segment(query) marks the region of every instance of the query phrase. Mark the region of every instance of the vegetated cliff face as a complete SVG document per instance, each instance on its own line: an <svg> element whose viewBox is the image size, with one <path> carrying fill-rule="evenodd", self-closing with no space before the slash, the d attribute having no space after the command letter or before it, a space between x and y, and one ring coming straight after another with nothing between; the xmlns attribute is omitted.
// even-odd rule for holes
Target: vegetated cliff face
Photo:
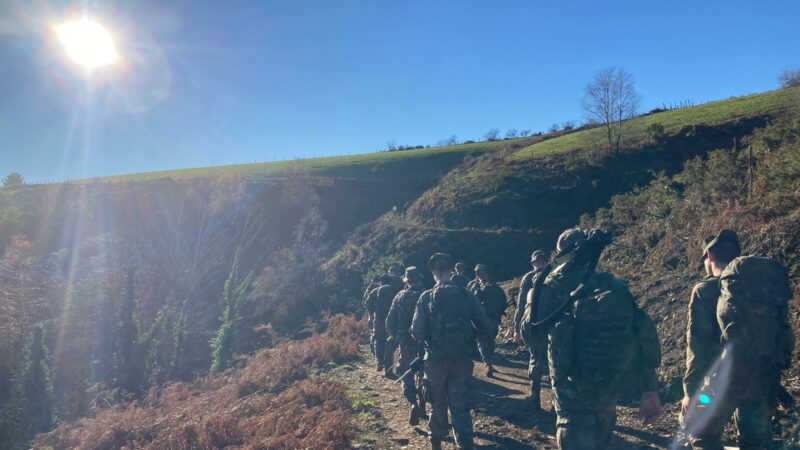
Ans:
<svg viewBox="0 0 800 450"><path fill-rule="evenodd" d="M641 303L658 323L664 357L662 380L674 382L683 374L686 342L685 336L689 297L693 286L705 276L701 262L703 240L723 228L737 230L745 254L765 255L779 259L788 269L796 299L790 303L790 319L796 331L800 329L797 300L800 296L800 148L800 115L796 112L789 114L744 140L738 151L722 150L689 161L683 170L671 177L663 176L653 181L650 185L613 199L611 206L584 220L584 226L598 226L616 231L615 243L605 252L602 266L626 279ZM786 378L796 378L799 363L796 358ZM791 393L798 395L800 386L790 384Z"/></svg>
<svg viewBox="0 0 800 450"><path fill-rule="evenodd" d="M673 174L680 171L686 161L719 148L729 148L756 129L767 124L771 116L756 116L714 126L696 126L684 128L655 142L644 140L636 141L617 158L592 149L577 149L567 153L526 160L511 157L518 149L512 146L474 158L455 168L438 184L420 196L402 216L386 215L356 232L326 267L329 279L338 280L337 289L345 289L353 296L359 291L362 274L382 256L392 255L407 263L423 266L428 256L437 251L447 252L471 266L479 262L486 264L498 280L513 278L527 271L530 252L538 248L551 251L560 232L577 224L582 216L607 206L613 197L648 183L660 173Z"/></svg>

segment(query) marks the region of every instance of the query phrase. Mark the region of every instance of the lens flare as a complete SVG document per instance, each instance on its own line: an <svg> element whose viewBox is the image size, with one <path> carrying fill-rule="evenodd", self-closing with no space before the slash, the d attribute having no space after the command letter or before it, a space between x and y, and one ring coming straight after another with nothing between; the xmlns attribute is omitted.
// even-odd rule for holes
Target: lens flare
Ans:
<svg viewBox="0 0 800 450"><path fill-rule="evenodd" d="M105 27L96 21L85 18L66 22L56 27L54 31L69 57L78 64L88 69L92 69L113 64L118 61L119 57L112 35Z"/></svg>

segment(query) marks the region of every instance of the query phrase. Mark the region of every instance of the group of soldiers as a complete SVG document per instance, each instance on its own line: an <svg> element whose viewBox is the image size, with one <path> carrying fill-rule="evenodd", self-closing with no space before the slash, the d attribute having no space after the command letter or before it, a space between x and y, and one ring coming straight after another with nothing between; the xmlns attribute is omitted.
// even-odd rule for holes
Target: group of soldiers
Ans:
<svg viewBox="0 0 800 450"><path fill-rule="evenodd" d="M514 342L525 345L530 353L529 367L531 414L540 414L542 379L548 373L556 419L558 447L562 449L605 449L612 436L618 400L623 391L636 384L642 393L638 411L645 425L660 417L662 409L656 372L662 361L656 325L638 305L624 281L597 269L598 260L612 237L603 231L572 228L560 234L553 256L537 249L531 256L531 270L521 280L514 318ZM679 422L694 449L722 449L723 429L733 414L738 428L740 449L765 449L772 438L771 428L782 371L788 367L795 339L788 321L788 302L792 295L785 269L773 259L753 256L740 257L741 248L735 231L723 230L705 241L703 262L707 277L693 289L689 305L686 366ZM465 276L463 263L454 264L449 255L437 252L426 263L436 285L426 291L422 272L416 267L390 267L387 274L372 280L363 296L372 332L370 345L379 371L401 383L410 408L409 423L416 426L425 415L426 403L432 405L428 421L432 449L439 450L451 427L458 449L474 448L469 396L475 357L480 356L490 377L494 376L494 344L507 304L506 293L492 279L485 265L477 264L473 281ZM395 367L393 357L399 346L399 359Z"/></svg>

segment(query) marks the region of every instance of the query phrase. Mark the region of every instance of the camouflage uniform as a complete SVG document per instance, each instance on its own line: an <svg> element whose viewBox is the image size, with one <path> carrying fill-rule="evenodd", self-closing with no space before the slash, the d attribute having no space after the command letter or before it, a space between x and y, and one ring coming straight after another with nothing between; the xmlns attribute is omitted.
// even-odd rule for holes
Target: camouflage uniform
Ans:
<svg viewBox="0 0 800 450"><path fill-rule="evenodd" d="M784 267L770 258L750 257L740 257L731 262L722 273L719 283L719 299L715 304L716 334L720 336L721 345L725 348L721 362L731 361L730 379L723 380L728 387L721 396L712 388L707 390L716 406L700 432L695 432L691 438L692 448L722 450L722 434L729 419L733 416L737 427L739 449L767 449L772 440L772 418L777 405L777 389L780 381L781 371L789 366L795 338L788 320L788 300L793 296ZM759 272L765 265L773 264L769 271ZM746 266L755 267L756 272L748 272ZM690 395L696 395L697 391L686 391ZM714 382L716 377L712 374L709 381Z"/></svg>
<svg viewBox="0 0 800 450"><path fill-rule="evenodd" d="M380 286L381 284L377 278L373 278L373 279L368 285L363 294L362 298L362 302L366 312L368 316L368 326L371 332L374 326L374 308L371 308L368 302L369 297L371 292ZM370 337L370 350L374 353L374 342L372 341L372 337Z"/></svg>
<svg viewBox="0 0 800 450"><path fill-rule="evenodd" d="M501 287L493 282L490 281L485 283L481 283L478 288L474 293L478 298L483 306L486 313L493 326L491 336L488 338L494 343L499 330L499 327L507 306L507 298L505 293ZM481 352L481 356L485 364L490 364L491 358Z"/></svg>
<svg viewBox="0 0 800 450"><path fill-rule="evenodd" d="M470 281L465 275L457 273L454 273L451 278L450 282L455 285L466 288L470 283Z"/></svg>
<svg viewBox="0 0 800 450"><path fill-rule="evenodd" d="M419 354L419 343L410 335L410 329L417 303L421 293L420 284L414 284L399 292L393 301L386 320L386 327L388 334L400 349L400 355L397 367L397 374L403 374L409 370L409 365ZM405 398L412 404L417 404L417 393L413 376L407 376L403 381L403 390Z"/></svg>
<svg viewBox="0 0 800 450"><path fill-rule="evenodd" d="M720 294L719 281L718 277L709 276L694 287L689 304L689 313L687 331L686 370L683 380L683 386L685 395L690 397L695 395L703 384L703 379L714 361L719 357L722 350L720 343L720 330L716 319L717 303Z"/></svg>
<svg viewBox="0 0 800 450"><path fill-rule="evenodd" d="M531 388L531 400L538 406L540 405L541 387L541 379L546 375L548 366L547 357L547 350L548 344L546 332L541 332L536 334L530 342L526 342L530 355L529 359L528 372ZM517 308L514 319L514 330L519 331L522 320L527 304L528 293L532 288L536 277L543 272L544 268L528 272L522 279L517 298Z"/></svg>
<svg viewBox="0 0 800 450"><path fill-rule="evenodd" d="M472 422L467 398L473 367L471 357L474 353L476 338L488 346L487 353L492 351L486 338L491 332L492 326L479 300L465 289L444 281L423 293L418 302L411 329L412 336L417 340L425 343L425 369L431 391L431 411L429 426L432 442L440 442L449 432L447 413L449 407L456 442L461 449L473 449Z"/></svg>
<svg viewBox="0 0 800 450"><path fill-rule="evenodd" d="M641 370L636 375L646 382L646 390L654 390L657 386L654 368L636 364L637 356L643 354L660 354L657 341L638 342L634 326L637 310L634 299L626 285L611 274L596 272L584 279L584 269L567 269L563 265L553 270L545 281L538 307L540 317L547 317L566 301L566 308L556 314L555 319L547 328L549 347L548 355L557 417L557 441L560 449L603 449L609 443L616 418L616 404L627 375L633 370ZM582 282L584 286L576 297L569 296ZM642 344L656 347L641 348Z"/></svg>
<svg viewBox="0 0 800 450"><path fill-rule="evenodd" d="M372 330L371 339L377 364L379 369L385 368L388 370L392 365L394 349L394 343L387 341L386 324L386 319L394 297L402 288L402 280L398 277L386 275L382 280L381 286L371 291L366 301L366 308L374 317L374 324Z"/></svg>

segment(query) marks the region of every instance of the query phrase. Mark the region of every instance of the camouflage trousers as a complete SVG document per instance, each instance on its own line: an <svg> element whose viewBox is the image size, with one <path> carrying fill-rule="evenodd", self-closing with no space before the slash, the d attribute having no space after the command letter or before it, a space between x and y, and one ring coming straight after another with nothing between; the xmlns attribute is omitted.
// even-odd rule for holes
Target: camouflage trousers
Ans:
<svg viewBox="0 0 800 450"><path fill-rule="evenodd" d="M556 395L557 423L557 441L559 450L601 450L607 447L613 434L613 428L616 422L616 413L617 399L608 400L602 405L591 405L591 408L575 408L565 409L560 405Z"/></svg>
<svg viewBox="0 0 800 450"><path fill-rule="evenodd" d="M429 420L429 428L432 440L442 440L448 433L448 408L450 413L455 440L460 449L471 450L474 446L472 418L468 404L469 384L472 378L473 364L472 360L464 358L454 359L430 360L425 361L425 371L429 382L431 402L431 412Z"/></svg>
<svg viewBox="0 0 800 450"><path fill-rule="evenodd" d="M709 418L707 423L702 430L689 438L693 449L712 450L723 450L722 436L725 427L732 415L738 430L738 440L739 448L744 450L753 449L767 449L772 437L772 418L774 410L774 406L767 396L753 400L732 399L721 403L718 410Z"/></svg>
<svg viewBox="0 0 800 450"><path fill-rule="evenodd" d="M484 364L489 365L493 364L493 352L491 353L485 349L483 345L479 345L478 348L479 353ZM494 347L497 335L499 331L499 323L493 327L490 335L487 337L488 341L487 343ZM486 354L489 353L489 355Z"/></svg>
<svg viewBox="0 0 800 450"><path fill-rule="evenodd" d="M407 337L401 339L399 345L400 353L397 366L397 374L401 375L410 369L410 365L419 354L419 346L413 339ZM403 381L403 393L405 398L412 404L417 404L417 390L415 384L415 376L409 374Z"/></svg>
<svg viewBox="0 0 800 450"><path fill-rule="evenodd" d="M537 339L533 348L529 348L530 355L528 369L528 375L530 380L531 390L531 395L533 399L539 399L541 392L541 385L542 379L548 372L548 342L545 335L545 339Z"/></svg>
<svg viewBox="0 0 800 450"><path fill-rule="evenodd" d="M376 326L373 330L371 340L373 346L375 358L377 363L387 369L392 368L394 357L394 353L396 346L393 341L389 340L385 327Z"/></svg>

